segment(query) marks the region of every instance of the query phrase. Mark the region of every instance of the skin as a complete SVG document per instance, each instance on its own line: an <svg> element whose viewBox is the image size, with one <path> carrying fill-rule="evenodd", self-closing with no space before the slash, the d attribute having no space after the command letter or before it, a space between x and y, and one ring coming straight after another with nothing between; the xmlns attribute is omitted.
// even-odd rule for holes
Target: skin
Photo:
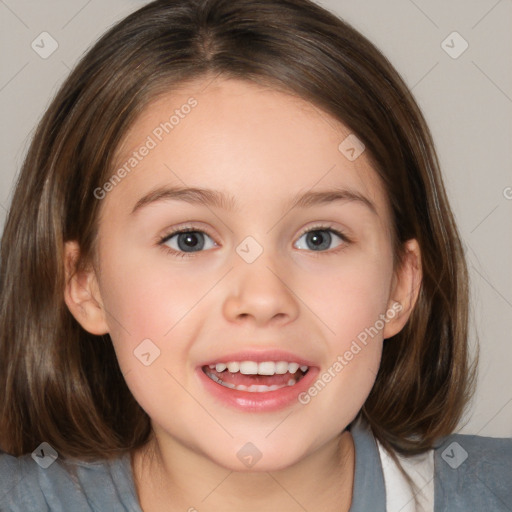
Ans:
<svg viewBox="0 0 512 512"><path fill-rule="evenodd" d="M389 201L365 153L351 162L337 148L351 130L302 99L244 81L221 79L200 81L151 103L127 134L116 156L120 166L172 112L193 96L199 103L102 201L98 238L99 267L74 275L65 289L65 300L76 320L93 334L109 333L129 389L151 418L154 435L147 445L133 454L132 464L139 498L144 510L257 511L350 510L354 470L354 445L346 426L356 417L374 384L384 341L402 329L416 300L421 276L419 247L414 239L407 242L405 264L394 274ZM398 301L403 309L306 405L296 403L278 412L250 413L236 410L215 400L196 377L195 367L211 358L240 349L283 348L313 361L324 372L346 351L360 332L371 326ZM235 211L172 200L155 202L130 215L132 208L145 193L160 185L202 186L232 194L239 204ZM376 213L359 201L346 201L290 210L286 206L292 195L337 187L354 189L374 203ZM156 241L172 229L191 224L195 230L208 229L203 250L183 259L165 251L163 247L177 248L177 237L160 247ZM302 233L321 224L343 231L352 242L346 242L333 235L329 248L317 251ZM160 356L149 366L142 365L132 352L147 337L160 348ZM235 248L249 235L264 249L261 255L250 265L240 257ZM249 470L237 459L237 451L250 440L264 456ZM67 267L70 276L80 247L74 241L66 243Z"/></svg>

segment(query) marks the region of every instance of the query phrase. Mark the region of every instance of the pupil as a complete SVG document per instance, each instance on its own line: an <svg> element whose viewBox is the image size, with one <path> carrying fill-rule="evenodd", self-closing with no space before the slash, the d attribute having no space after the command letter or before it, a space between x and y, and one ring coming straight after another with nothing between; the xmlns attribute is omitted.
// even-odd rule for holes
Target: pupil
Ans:
<svg viewBox="0 0 512 512"><path fill-rule="evenodd" d="M201 234L197 232L189 232L185 233L178 234L178 245L181 250L186 251L191 248L199 250L203 248L204 243L199 245L199 247L195 246L200 242L200 237L197 236Z"/></svg>
<svg viewBox="0 0 512 512"><path fill-rule="evenodd" d="M322 231L318 230L319 231L313 231L307 234L307 238L308 242L312 242L313 248L318 249L325 249L329 247L331 239L330 233L326 231Z"/></svg>

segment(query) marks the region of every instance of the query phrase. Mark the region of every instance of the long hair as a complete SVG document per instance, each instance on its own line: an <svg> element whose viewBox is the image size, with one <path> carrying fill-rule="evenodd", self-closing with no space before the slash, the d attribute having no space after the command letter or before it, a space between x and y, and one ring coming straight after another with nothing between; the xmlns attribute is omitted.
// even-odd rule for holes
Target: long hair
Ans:
<svg viewBox="0 0 512 512"><path fill-rule="evenodd" d="M426 452L438 438L453 433L473 392L476 363L472 367L467 344L468 322L468 275L462 246L443 184L431 134L417 104L397 71L373 44L343 20L308 0L159 0L146 5L114 26L87 52L62 85L39 124L18 177L0 248L0 447L15 456L30 452L42 441L48 441L62 456L92 459L112 457L145 444L151 431L149 417L131 395L119 368L109 335L95 336L85 331L68 311L62 294L65 286L64 242L76 239L81 249L79 269L95 261L100 202L93 192L113 175L113 155L139 114L153 99L195 79L218 76L247 80L302 97L344 123L365 144L366 152L384 185L392 208L392 226L395 269L402 263L404 242L415 237L420 245L423 277L417 303L404 329L384 343L380 369L371 392L360 412L384 447L405 455Z"/></svg>

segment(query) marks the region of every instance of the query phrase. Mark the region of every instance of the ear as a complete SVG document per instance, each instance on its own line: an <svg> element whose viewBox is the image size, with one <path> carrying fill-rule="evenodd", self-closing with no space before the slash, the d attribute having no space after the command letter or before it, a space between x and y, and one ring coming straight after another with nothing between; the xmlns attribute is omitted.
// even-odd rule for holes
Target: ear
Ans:
<svg viewBox="0 0 512 512"><path fill-rule="evenodd" d="M64 299L71 313L84 329L92 334L101 335L109 332L105 311L103 307L95 271L92 269L76 272L76 263L80 253L80 249L76 241L69 241L65 243L64 257L66 280L64 291Z"/></svg>
<svg viewBox="0 0 512 512"><path fill-rule="evenodd" d="M405 254L404 260L402 265L393 276L390 296L386 315L389 320L385 325L383 333L384 339L390 338L402 330L410 316L417 301L422 280L421 255L419 245L416 239L411 239L404 244Z"/></svg>

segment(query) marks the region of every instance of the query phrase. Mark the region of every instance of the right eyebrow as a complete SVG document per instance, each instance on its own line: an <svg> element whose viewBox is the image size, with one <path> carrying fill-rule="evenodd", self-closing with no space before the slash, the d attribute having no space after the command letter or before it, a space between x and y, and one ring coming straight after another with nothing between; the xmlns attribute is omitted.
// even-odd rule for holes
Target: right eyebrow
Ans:
<svg viewBox="0 0 512 512"><path fill-rule="evenodd" d="M164 186L155 189L146 194L137 201L131 212L131 216L138 210L152 203L169 200L178 200L193 204L201 204L228 210L233 210L236 206L236 202L235 198L220 191L195 187L181 188L183 187L170 187Z"/></svg>

